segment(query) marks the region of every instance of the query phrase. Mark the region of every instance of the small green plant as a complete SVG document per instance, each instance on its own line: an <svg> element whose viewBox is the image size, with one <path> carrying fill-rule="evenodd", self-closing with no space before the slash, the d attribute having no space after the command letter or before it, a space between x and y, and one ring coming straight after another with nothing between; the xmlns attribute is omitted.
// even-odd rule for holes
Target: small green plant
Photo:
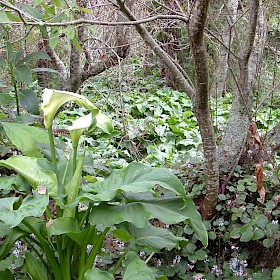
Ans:
<svg viewBox="0 0 280 280"><path fill-rule="evenodd" d="M148 250L152 256L155 252L165 249L179 248L187 242L184 238L175 236L167 229L155 227L149 222L153 219L157 219L167 224L174 224L183 221L188 222L197 238L206 246L208 242L206 230L191 198L185 194L184 186L174 175L162 168L149 167L139 163L131 163L124 169L113 171L109 177L98 181L93 177L90 183L82 181L85 155L84 148L79 149L79 142L82 134L86 131L94 131L96 127L109 134L113 132L111 120L102 113L84 96L67 92L46 89L43 94L43 103L44 123L47 133L39 128L13 123L1 123L9 139L23 153L0 161L1 166L14 171L17 175L4 176L4 180L0 181L0 186L8 195L0 199L0 232L4 241L0 250L0 278L43 279L69 280L74 278L79 280L102 279L114 279L115 275L121 274L124 279L156 279L153 271L146 265L150 258L145 262L138 257L138 252ZM67 102L73 102L86 109L89 113L75 120L67 128L71 137L71 150L59 147L56 143L52 129L54 119L58 111ZM96 264L104 252L103 248L108 237L118 238L125 245L118 259L104 269L98 268ZM19 250L25 257L20 259L15 256Z"/></svg>
<svg viewBox="0 0 280 280"><path fill-rule="evenodd" d="M4 30L6 35L5 42L5 57L0 57L0 66L7 69L8 76L11 86L8 93L1 92L1 100L7 101L8 100L16 102L16 110L18 117L20 114L20 107L24 108L28 112L32 114L39 114L39 101L37 97L36 93L32 88L33 79L32 72L40 71L55 72L57 71L45 68L43 69L39 69L37 68L31 69L28 64L31 60L38 59L45 59L50 60L50 57L48 55L41 52L37 52L31 53L25 56L22 49L14 50L15 48L10 42L10 33L8 29L2 27ZM10 100L9 96L14 97Z"/></svg>

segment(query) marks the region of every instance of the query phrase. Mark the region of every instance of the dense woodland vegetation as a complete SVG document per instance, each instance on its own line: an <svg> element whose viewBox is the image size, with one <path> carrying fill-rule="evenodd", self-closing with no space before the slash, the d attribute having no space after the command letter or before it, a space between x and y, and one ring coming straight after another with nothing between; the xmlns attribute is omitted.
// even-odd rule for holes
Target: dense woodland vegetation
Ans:
<svg viewBox="0 0 280 280"><path fill-rule="evenodd" d="M280 145L280 3L276 0L168 0L103 0L40 0L12 1L0 0L0 156L0 279L53 279L57 280L158 279L280 279L280 237L279 233L280 167L279 149Z"/></svg>

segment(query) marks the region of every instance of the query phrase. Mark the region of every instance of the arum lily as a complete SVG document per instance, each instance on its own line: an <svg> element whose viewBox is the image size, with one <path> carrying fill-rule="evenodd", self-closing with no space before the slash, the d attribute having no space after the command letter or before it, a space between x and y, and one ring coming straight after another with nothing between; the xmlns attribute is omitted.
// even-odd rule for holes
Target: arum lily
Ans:
<svg viewBox="0 0 280 280"><path fill-rule="evenodd" d="M66 103L70 101L74 102L83 107L91 111L92 116L96 116L99 112L96 106L90 102L87 98L81 95L74 93L65 91L61 91L50 89L44 89L43 96L43 101L42 108L44 115L44 125L48 131L51 149L52 162L55 166L57 162L55 152L54 141L52 131L52 126L54 118L61 107Z"/></svg>
<svg viewBox="0 0 280 280"><path fill-rule="evenodd" d="M65 128L69 130L72 141L73 153L73 171L75 171L77 150L79 140L85 129L90 130L94 129L95 127L99 127L104 132L110 135L113 131L113 126L111 121L107 116L102 113L99 112L95 117L92 113L90 113L73 121L72 126L69 126Z"/></svg>
<svg viewBox="0 0 280 280"><path fill-rule="evenodd" d="M81 95L74 93L65 91L61 91L50 89L44 89L43 96L43 101L42 108L44 115L44 124L47 130L48 129L52 127L53 120L59 109L66 103L70 101L74 102L83 107L86 109L90 110L93 115L97 115L99 111L95 105L90 102L87 98Z"/></svg>

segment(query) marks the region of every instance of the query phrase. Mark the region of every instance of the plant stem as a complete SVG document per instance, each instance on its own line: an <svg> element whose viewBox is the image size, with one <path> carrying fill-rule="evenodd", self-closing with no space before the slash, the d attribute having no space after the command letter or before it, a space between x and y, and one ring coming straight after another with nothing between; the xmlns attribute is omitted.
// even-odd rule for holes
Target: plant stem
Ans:
<svg viewBox="0 0 280 280"><path fill-rule="evenodd" d="M16 103L17 115L20 116L19 103L18 91L17 87L17 83L14 76L14 71L13 67L9 62L10 72L11 78L14 89Z"/></svg>
<svg viewBox="0 0 280 280"><path fill-rule="evenodd" d="M146 265L148 263L155 253L156 252L152 252L149 256L145 261Z"/></svg>
<svg viewBox="0 0 280 280"><path fill-rule="evenodd" d="M51 248L52 248L50 243L49 245L48 243L40 233L32 225L27 222L23 220L22 222L27 228L31 230L31 231L36 237L39 241L46 255L47 259L51 266L52 270L53 273L56 280L60 280L63 279L62 276L62 274L58 263L54 253Z"/></svg>
<svg viewBox="0 0 280 280"><path fill-rule="evenodd" d="M115 265L112 271L112 275L115 276L115 275L123 260L126 254L126 252L123 252L123 253Z"/></svg>
<svg viewBox="0 0 280 280"><path fill-rule="evenodd" d="M6 34L6 47L7 61L9 68L9 72L11 79L12 84L14 89L16 104L17 115L20 116L19 103L18 91L17 86L17 82L14 74L15 66L12 54L9 52L11 51L8 46L9 44L10 46L9 40L10 42L10 35L8 30L2 27L4 30Z"/></svg>
<svg viewBox="0 0 280 280"><path fill-rule="evenodd" d="M96 257L96 256L100 249L103 243L103 241L106 235L110 228L111 227L106 227L105 229L100 235L93 249L90 254L84 267L81 271L80 271L78 280L80 280L84 279L84 274L87 270L91 268Z"/></svg>
<svg viewBox="0 0 280 280"><path fill-rule="evenodd" d="M48 132L50 144L51 154L52 162L56 167L57 162L55 149L54 140L53 134L52 132L52 128L51 126L48 130Z"/></svg>
<svg viewBox="0 0 280 280"><path fill-rule="evenodd" d="M81 228L81 230L84 223L86 219L87 220L93 206L92 205L91 203L88 207L88 209L86 210L79 223L79 228ZM84 224L86 225L88 222L88 221Z"/></svg>
<svg viewBox="0 0 280 280"><path fill-rule="evenodd" d="M69 240L69 244L68 242L66 248L66 253L65 255L63 271L64 271L64 275L63 275L65 280L67 280L71 279L71 265L72 247L73 245L71 240Z"/></svg>
<svg viewBox="0 0 280 280"><path fill-rule="evenodd" d="M77 158L77 152L78 146L73 146L73 176L76 170Z"/></svg>
<svg viewBox="0 0 280 280"><path fill-rule="evenodd" d="M92 226L91 225L88 229L83 245L81 251L81 253L79 261L79 271L82 271L84 269L86 256L87 245L89 244L89 240L95 229L96 228Z"/></svg>
<svg viewBox="0 0 280 280"><path fill-rule="evenodd" d="M35 246L31 243L35 241L34 240L33 238L29 238L27 237L23 239L28 245L31 249L32 247L32 251L36 252L35 253L39 258L47 270L50 276L52 273L51 268L49 266L42 256L35 247ZM41 248L40 246L41 244L37 242L34 243L39 246Z"/></svg>

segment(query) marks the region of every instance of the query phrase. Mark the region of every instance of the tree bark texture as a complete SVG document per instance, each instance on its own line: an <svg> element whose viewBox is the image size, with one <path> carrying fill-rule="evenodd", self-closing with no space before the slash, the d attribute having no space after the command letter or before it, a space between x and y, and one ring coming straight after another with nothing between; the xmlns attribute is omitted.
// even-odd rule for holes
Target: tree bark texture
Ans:
<svg viewBox="0 0 280 280"><path fill-rule="evenodd" d="M145 27L143 25L139 24L135 24L135 28L144 41L154 52L163 62L168 68L172 74L173 77L175 82L179 84L181 89L186 92L187 96L191 98L194 96L195 92L193 88L184 75L180 70L176 64L170 57L160 46ZM130 21L136 21L135 17L130 10L125 4L122 0L117 0L118 6L119 4L119 9L123 12Z"/></svg>
<svg viewBox="0 0 280 280"><path fill-rule="evenodd" d="M219 172L216 154L216 148L215 135L212 122L210 110L209 99L208 65L207 60L207 55L204 42L204 30L210 0L200 0L196 2L189 28L189 34L191 43L191 47L195 64L196 82L195 107L195 112L198 123L202 141L205 160L206 188L206 193L203 204L201 213L203 219L209 219L213 217L215 213L215 208L217 201L219 190Z"/></svg>
<svg viewBox="0 0 280 280"><path fill-rule="evenodd" d="M235 93L230 114L228 123L220 145L219 144L218 155L219 165L225 172L229 172L234 169L240 158L245 147L251 121L251 114L253 107L253 86L257 73L257 71L263 49L259 49L259 39L256 31L258 26L259 30L263 29L263 24L261 24L261 20L258 21L258 14L262 14L262 6L260 0L251 1L250 12L249 27L244 46L241 47L242 53L240 54L239 65L239 75L234 77L237 89ZM256 60L252 57L256 56L255 51L259 60ZM258 34L264 34L262 31ZM261 47L265 47L263 43Z"/></svg>
<svg viewBox="0 0 280 280"><path fill-rule="evenodd" d="M239 0L228 0L227 5L225 5L225 12L226 14L224 22L224 27L221 40L222 40L223 44L218 51L217 64L216 68L212 77L212 85L211 90L212 96L217 97L221 97L225 93L226 89L226 84L228 72L228 62L229 60L231 47L235 31L234 25L236 21L238 5Z"/></svg>
<svg viewBox="0 0 280 280"><path fill-rule="evenodd" d="M70 56L69 60L70 68L68 72L65 64L54 49L50 47L48 34L43 34L43 41L44 51L50 56L52 60L51 62L55 69L60 73L59 80L59 89L75 92L77 92L83 83L89 78L100 74L108 69L117 65L128 56L130 44L130 27L120 25L116 26L114 37L115 41L113 46L107 46L108 51L105 55L101 52L99 56L94 58L92 54L92 50L88 47L87 42L90 40L85 37L90 35L89 34L86 27L84 25L77 27L77 39L81 46L82 50L78 50L72 40L70 43ZM80 0L76 3L82 8L88 8L89 2L84 0ZM75 18L85 18L89 16L88 13L82 12L75 12ZM126 3L130 9L134 5L134 0L127 0L123 2ZM117 21L124 21L124 17L119 13L117 16ZM42 73L40 76L41 81L44 81ZM113 35L109 29L107 32Z"/></svg>
<svg viewBox="0 0 280 280"><path fill-rule="evenodd" d="M219 186L219 173L216 155L216 148L215 135L211 118L209 102L208 68L207 57L204 42L204 29L210 0L201 0L196 2L189 28L191 42L191 46L195 63L196 81L196 88L194 89L190 84L180 69L169 56L159 45L143 25L138 24L134 25L137 31L146 43L163 62L173 75L174 79L192 100L194 104L194 109L198 122L203 144L203 151L205 159L205 170L207 183L205 200L202 209L202 217L205 219L211 219L215 213L215 208L217 201ZM135 21L136 19L129 9L124 4L121 0L117 0L120 9L127 17L130 21Z"/></svg>

